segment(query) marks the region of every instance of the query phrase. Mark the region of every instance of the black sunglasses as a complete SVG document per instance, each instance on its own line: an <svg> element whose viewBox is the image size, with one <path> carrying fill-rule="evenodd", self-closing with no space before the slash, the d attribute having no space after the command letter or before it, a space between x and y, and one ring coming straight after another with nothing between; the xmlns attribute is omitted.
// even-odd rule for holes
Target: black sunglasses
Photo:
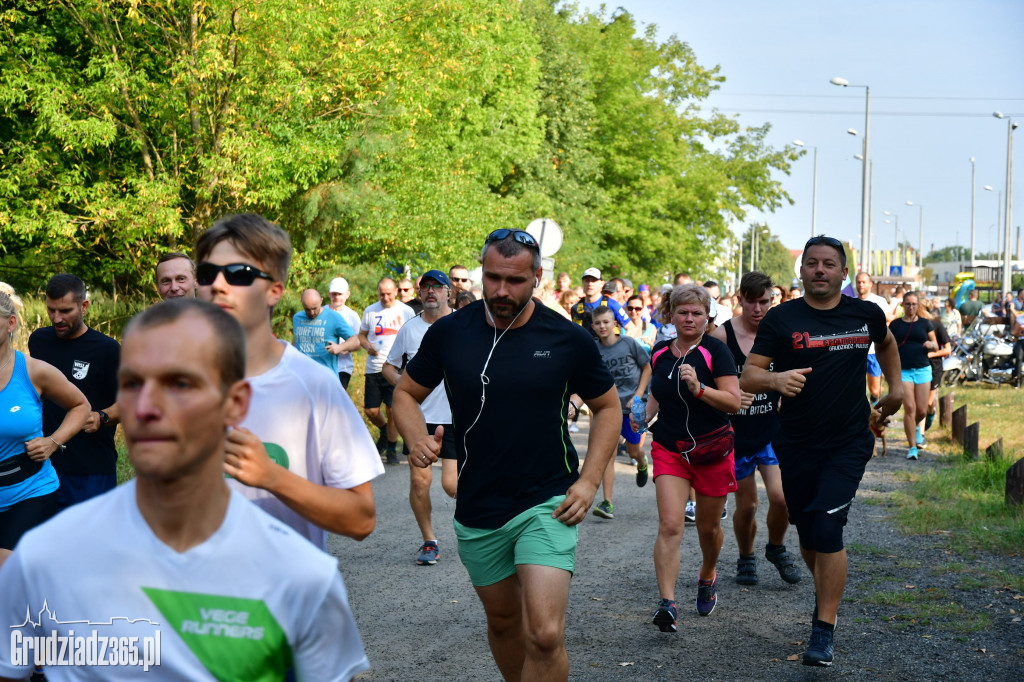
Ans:
<svg viewBox="0 0 1024 682"><path fill-rule="evenodd" d="M837 249L844 253L845 253L845 249L842 243L838 240L834 238L822 235L818 235L808 240L805 245L805 249L812 246L823 244Z"/></svg>
<svg viewBox="0 0 1024 682"><path fill-rule="evenodd" d="M275 281L273 276L253 266L243 263L236 263L225 265L218 265L204 261L196 267L196 275L197 283L201 286L213 285L219 273L223 273L226 283L233 286L251 286L256 278L260 278Z"/></svg>
<svg viewBox="0 0 1024 682"><path fill-rule="evenodd" d="M522 230L510 229L498 229L489 234L484 242L487 243L504 240L511 234L515 241L539 251L539 246L534 237L527 232Z"/></svg>
<svg viewBox="0 0 1024 682"><path fill-rule="evenodd" d="M631 312L639 312L643 310L643 307L637 307L627 306L627 310Z"/></svg>

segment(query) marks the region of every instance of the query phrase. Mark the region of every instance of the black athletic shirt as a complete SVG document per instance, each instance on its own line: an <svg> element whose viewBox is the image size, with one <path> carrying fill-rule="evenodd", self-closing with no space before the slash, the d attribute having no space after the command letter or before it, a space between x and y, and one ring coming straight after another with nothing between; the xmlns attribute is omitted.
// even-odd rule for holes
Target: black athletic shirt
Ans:
<svg viewBox="0 0 1024 682"><path fill-rule="evenodd" d="M918 369L930 366L930 360L927 356L929 351L922 345L929 340L927 332L935 330L930 320L919 317L912 323L907 323L902 318L894 320L889 325L897 344L902 369Z"/></svg>
<svg viewBox="0 0 1024 682"><path fill-rule="evenodd" d="M52 326L38 329L29 336L28 345L31 357L56 367L73 384L82 391L94 411L102 410L116 402L118 384L117 373L119 365L120 347L117 341L91 328L79 337L72 339L60 339ZM57 450L49 459L60 474L81 475L115 474L117 454L114 442L115 426L102 426L92 434L81 431L67 442L65 451ZM66 410L49 400L43 402L43 433L48 436L58 429L66 415Z"/></svg>
<svg viewBox="0 0 1024 682"><path fill-rule="evenodd" d="M812 368L800 393L793 398L783 397L780 413L780 431L772 445L783 447L822 450L845 444L864 435L868 428L870 408L865 392L866 357L870 344L883 342L887 332L884 313L876 304L843 295L835 307L828 310L815 310L802 298L786 302L770 310L760 324L751 353L772 358L775 373L801 368Z"/></svg>
<svg viewBox="0 0 1024 682"><path fill-rule="evenodd" d="M729 423L729 415L711 406L691 393L687 385L679 380L679 365L684 363L694 367L698 378L706 387L717 388L716 377L737 375L736 366L731 353L724 343L705 334L699 343L708 353L711 359L710 369L703 353L698 348L691 351L682 361L674 355L670 346L672 340L663 341L655 345L652 351L651 393L659 403L658 419L652 427L653 440L673 452L693 447L693 439L716 430Z"/></svg>
<svg viewBox="0 0 1024 682"><path fill-rule="evenodd" d="M951 343L951 339L945 329L941 324L936 324L933 320L933 331L935 331L937 342L940 350L948 343ZM940 377L942 373L942 364L944 357L929 358L934 377Z"/></svg>
<svg viewBox="0 0 1024 682"><path fill-rule="evenodd" d="M773 440L777 432L779 423L777 407L781 396L778 392L757 393L750 407L729 416L735 432L735 451L737 456L750 456L757 453ZM722 324L727 337L726 344L732 354L740 376L747 357L740 348L733 327L733 320L731 319ZM773 371L773 366L769 365L769 371Z"/></svg>
<svg viewBox="0 0 1024 682"><path fill-rule="evenodd" d="M486 322L483 301L477 301L431 324L406 371L412 380L431 389L443 381L451 408L460 478L454 518L467 527L497 529L520 513L566 491L578 478L579 459L569 436L566 420L569 397L576 392L584 400L596 398L615 386L590 334L537 301L527 324L507 332L493 349L495 329ZM482 373L488 354L486 400L481 409Z"/></svg>

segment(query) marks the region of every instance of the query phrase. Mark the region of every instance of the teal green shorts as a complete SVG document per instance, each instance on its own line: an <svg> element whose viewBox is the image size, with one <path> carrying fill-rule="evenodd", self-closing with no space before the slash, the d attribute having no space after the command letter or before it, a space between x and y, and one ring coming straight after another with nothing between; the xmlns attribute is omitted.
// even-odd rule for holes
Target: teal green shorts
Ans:
<svg viewBox="0 0 1024 682"><path fill-rule="evenodd" d="M494 584L514 574L517 565L524 564L548 566L574 572L578 531L576 526L567 526L551 515L564 499L565 495L559 495L522 512L499 529L479 529L465 526L457 521L453 522L458 544L459 557L467 570L473 585L481 587Z"/></svg>

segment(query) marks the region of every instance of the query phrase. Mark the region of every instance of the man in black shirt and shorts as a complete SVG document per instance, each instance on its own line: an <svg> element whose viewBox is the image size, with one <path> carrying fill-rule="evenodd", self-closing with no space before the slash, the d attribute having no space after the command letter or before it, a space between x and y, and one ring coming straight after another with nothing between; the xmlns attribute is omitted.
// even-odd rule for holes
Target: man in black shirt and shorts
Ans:
<svg viewBox="0 0 1024 682"><path fill-rule="evenodd" d="M876 404L883 420L897 411L902 403L902 387L896 342L885 324L885 315L877 305L840 294L847 273L845 249L837 239L818 235L807 242L802 256L801 275L806 295L772 309L762 321L741 378L741 390L752 393L777 391L783 395L780 417L780 432L773 445L779 460L790 520L797 528L803 557L815 580L816 600L810 645L803 658L804 665L828 666L833 662L835 618L846 581L847 557L843 542L843 530L851 504L875 445L869 426L870 406L865 394L864 368L869 344L875 342L876 355L891 392Z"/></svg>
<svg viewBox="0 0 1024 682"><path fill-rule="evenodd" d="M442 427L429 435L419 405L442 380L452 409L459 478L454 524L460 557L483 604L488 622L488 639L497 666L506 680L567 680L569 664L563 641L570 580L575 567L576 525L586 517L606 467L613 454L621 425L621 407L612 379L589 333L532 299L532 292L542 274L538 243L525 231L500 229L487 237L482 255L483 299L432 323L394 391L395 418L401 433L411 439L410 463L423 468L437 460L443 436ZM578 393L591 407L593 416L586 460L582 469L568 433L567 410L571 394Z"/></svg>

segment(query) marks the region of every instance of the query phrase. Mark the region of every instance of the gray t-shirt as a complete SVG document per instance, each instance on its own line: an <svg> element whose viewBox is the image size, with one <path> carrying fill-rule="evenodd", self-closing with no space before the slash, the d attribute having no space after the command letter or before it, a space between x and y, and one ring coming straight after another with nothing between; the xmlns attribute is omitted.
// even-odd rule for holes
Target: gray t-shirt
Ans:
<svg viewBox="0 0 1024 682"><path fill-rule="evenodd" d="M629 412L632 399L636 393L643 367L650 363L650 356L635 339L624 335L620 335L617 342L609 347L598 342L598 346L602 359L612 375L621 404L623 412Z"/></svg>

